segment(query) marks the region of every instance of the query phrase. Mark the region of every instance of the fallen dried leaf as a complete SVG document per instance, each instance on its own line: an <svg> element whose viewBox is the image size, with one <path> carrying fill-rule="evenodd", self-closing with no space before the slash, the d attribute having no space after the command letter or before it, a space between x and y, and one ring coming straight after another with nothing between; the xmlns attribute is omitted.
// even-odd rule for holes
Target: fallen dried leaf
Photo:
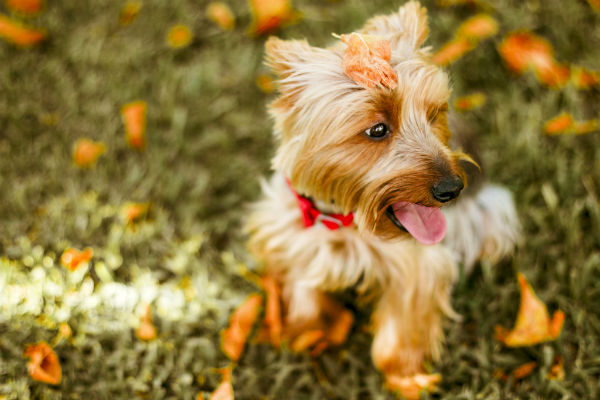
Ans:
<svg viewBox="0 0 600 400"><path fill-rule="evenodd" d="M275 85L271 76L267 74L261 73L256 76L256 84L260 90L267 94L272 93L275 89Z"/></svg>
<svg viewBox="0 0 600 400"><path fill-rule="evenodd" d="M93 250L89 247L81 251L74 248L67 248L62 254L60 259L60 263L66 268L74 272L80 265L88 263L91 259L93 255Z"/></svg>
<svg viewBox="0 0 600 400"><path fill-rule="evenodd" d="M582 67L571 67L571 79L573 83L578 89L582 89L586 90L591 88L600 84L600 73L593 71L587 69Z"/></svg>
<svg viewBox="0 0 600 400"><path fill-rule="evenodd" d="M596 11L600 12L600 0L587 0L591 7Z"/></svg>
<svg viewBox="0 0 600 400"><path fill-rule="evenodd" d="M137 17L142 7L142 3L139 1L128 1L123 7L121 11L120 18L120 24L124 26L132 23Z"/></svg>
<svg viewBox="0 0 600 400"><path fill-rule="evenodd" d="M488 14L478 14L463 22L458 28L456 32L456 37L462 37L467 39L476 41L485 39L494 35L498 32L498 22L493 17Z"/></svg>
<svg viewBox="0 0 600 400"><path fill-rule="evenodd" d="M133 223L139 219L147 215L150 207L150 203L128 203L123 207L121 212L124 220L129 224Z"/></svg>
<svg viewBox="0 0 600 400"><path fill-rule="evenodd" d="M157 336L157 331L152 321L152 316L151 309L150 305L145 305L144 312L140 318L140 323L136 331L136 335L140 340L147 341L154 340Z"/></svg>
<svg viewBox="0 0 600 400"><path fill-rule="evenodd" d="M571 129L574 121L572 115L567 113L563 113L554 117L546 122L544 126L544 132L547 134L557 134L567 132Z"/></svg>
<svg viewBox="0 0 600 400"><path fill-rule="evenodd" d="M459 37L452 40L448 42L439 49L432 57L432 62L440 66L445 66L451 64L457 60L465 54L470 51L474 48L474 44L468 39L463 37Z"/></svg>
<svg viewBox="0 0 600 400"><path fill-rule="evenodd" d="M146 117L147 107L146 102L140 100L129 103L125 105L121 108L121 114L123 122L125 126L126 139L129 146L142 151L146 145L146 138L145 134L146 130Z"/></svg>
<svg viewBox="0 0 600 400"><path fill-rule="evenodd" d="M599 128L599 124L597 119L590 119L592 120L582 121L575 121L573 125L573 129L575 134L583 134L590 133L596 131L598 131Z"/></svg>
<svg viewBox="0 0 600 400"><path fill-rule="evenodd" d="M18 22L0 14L0 37L14 44L24 47L29 47L43 41L46 37L46 33L43 31L27 27Z"/></svg>
<svg viewBox="0 0 600 400"><path fill-rule="evenodd" d="M562 356L557 356L556 358L555 356L555 361L547 375L547 379L552 380L556 380L563 381L565 377L564 364L564 360Z"/></svg>
<svg viewBox="0 0 600 400"><path fill-rule="evenodd" d="M93 166L96 162L98 158L106 152L106 146L101 142L96 142L86 138L83 138L76 141L73 147L73 161L78 167L83 168L88 168Z"/></svg>
<svg viewBox="0 0 600 400"><path fill-rule="evenodd" d="M300 14L292 8L290 0L249 0L250 9L253 19L250 29L250 33L254 35L262 35L273 31L285 25L297 22L300 18Z"/></svg>
<svg viewBox="0 0 600 400"><path fill-rule="evenodd" d="M231 9L228 5L222 2L218 1L209 3L206 9L206 14L208 18L222 29L225 30L232 30L235 26L235 18Z"/></svg>
<svg viewBox="0 0 600 400"><path fill-rule="evenodd" d="M242 353L249 335L256 319L259 313L263 298L260 294L251 294L231 315L229 327L221 332L221 341L222 349L226 356L235 362L239 359Z"/></svg>
<svg viewBox="0 0 600 400"><path fill-rule="evenodd" d="M188 46L191 42L192 38L192 34L190 30L186 25L179 24L171 27L168 32L167 37L167 42L170 47L175 48L180 48Z"/></svg>
<svg viewBox="0 0 600 400"><path fill-rule="evenodd" d="M264 322L268 328L270 342L276 347L279 347L281 343L282 327L282 322L280 300L281 296L280 289L275 279L268 275L261 278L261 284L266 293L266 301Z"/></svg>
<svg viewBox="0 0 600 400"><path fill-rule="evenodd" d="M43 6L43 0L5 0L5 3L8 8L18 13L27 15L32 16L38 13L42 10Z"/></svg>
<svg viewBox="0 0 600 400"><path fill-rule="evenodd" d="M377 36L367 35L363 35L356 33L352 33L348 35L341 35L340 38L347 45L342 62L344 73L360 86L367 88L372 88L379 85L392 89L396 88L398 82L398 78L390 63L391 55L391 50L389 41Z"/></svg>
<svg viewBox="0 0 600 400"><path fill-rule="evenodd" d="M528 362L516 368L512 373L513 376L515 380L519 380L531 374L537 365L537 363L535 362Z"/></svg>
<svg viewBox="0 0 600 400"><path fill-rule="evenodd" d="M474 92L474 93L461 97L455 99L454 104L455 108L461 111L467 111L475 109L480 107L484 105L487 99L486 95L481 92Z"/></svg>
<svg viewBox="0 0 600 400"><path fill-rule="evenodd" d="M27 346L23 356L31 358L27 365L28 373L34 380L54 385L58 385L61 381L61 368L60 363L56 354L50 346L45 342L39 342L39 343Z"/></svg>
<svg viewBox="0 0 600 400"><path fill-rule="evenodd" d="M551 321L546 306L536 295L523 274L518 273L518 278L521 294L521 302L515 325L512 331L507 331L503 328L499 326L496 327L496 338L507 346L514 347L534 345L539 343L556 339L560 334L564 321L564 314L560 310L555 313Z"/></svg>
<svg viewBox="0 0 600 400"><path fill-rule="evenodd" d="M555 87L564 85L568 81L570 74L570 68L559 64L554 58L554 51L549 42L542 38L529 32L515 32L508 35L503 41L499 47L499 52L509 68L520 75L529 69L532 69L539 80L549 86Z"/></svg>
<svg viewBox="0 0 600 400"><path fill-rule="evenodd" d="M302 333L295 338L291 345L291 349L295 352L301 352L317 344L320 340L324 338L324 332L320 330L309 330Z"/></svg>
<svg viewBox="0 0 600 400"><path fill-rule="evenodd" d="M440 374L416 374L412 376L408 376L386 375L386 384L389 390L394 391L398 391L402 396L408 400L419 399L422 391L428 392L430 393L436 389L436 385L440 382L442 378Z"/></svg>

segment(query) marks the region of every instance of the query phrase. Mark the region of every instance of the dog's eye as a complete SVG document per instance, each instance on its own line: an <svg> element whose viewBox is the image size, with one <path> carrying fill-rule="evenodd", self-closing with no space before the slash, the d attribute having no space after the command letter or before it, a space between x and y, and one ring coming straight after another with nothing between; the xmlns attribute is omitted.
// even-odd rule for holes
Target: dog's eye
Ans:
<svg viewBox="0 0 600 400"><path fill-rule="evenodd" d="M379 123L369 128L364 131L366 135L370 138L374 140L380 140L384 138L388 135L389 131L389 129L387 125L383 123Z"/></svg>

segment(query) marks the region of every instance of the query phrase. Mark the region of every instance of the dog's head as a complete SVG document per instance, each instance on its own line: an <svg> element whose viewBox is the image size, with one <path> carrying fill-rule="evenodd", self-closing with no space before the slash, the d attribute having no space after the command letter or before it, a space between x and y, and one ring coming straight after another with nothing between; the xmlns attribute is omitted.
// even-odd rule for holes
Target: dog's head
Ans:
<svg viewBox="0 0 600 400"><path fill-rule="evenodd" d="M279 97L271 105L270 111L275 120L275 131L280 143L273 163L275 168L283 172L298 192L322 201L331 202L341 213L354 212L358 228L388 238L406 235L406 230L422 243L431 244L441 240L445 232L445 222L439 207L457 197L463 187L464 175L458 164L458 156L447 147L450 136L446 116L450 92L447 74L430 61L429 49L421 47L428 34L426 10L415 2L409 2L392 15L373 17L359 33L383 37L389 41L392 53L390 63L398 78L398 85L392 90L380 85L366 90L343 73L342 59L346 46L341 42L327 49L312 47L305 41L285 41L271 37L266 44L267 63L279 77Z"/></svg>

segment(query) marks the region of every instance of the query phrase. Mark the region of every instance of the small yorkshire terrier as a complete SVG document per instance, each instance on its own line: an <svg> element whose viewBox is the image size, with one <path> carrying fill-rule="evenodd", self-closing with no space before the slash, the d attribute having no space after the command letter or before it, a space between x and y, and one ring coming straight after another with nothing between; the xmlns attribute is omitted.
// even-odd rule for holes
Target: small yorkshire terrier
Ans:
<svg viewBox="0 0 600 400"><path fill-rule="evenodd" d="M269 39L266 44L266 62L279 78L279 96L270 106L278 148L272 163L275 172L269 182L263 182L264 198L255 204L249 221L250 249L264 267L264 273L274 278L281 287L286 335L293 337L336 317L329 293L350 289L374 303L372 357L375 366L384 373L389 384L394 377L411 376L422 372L424 358L439 359L443 337L442 320L444 316L457 317L451 306L451 289L457 277L459 262L468 270L481 258L494 260L510 252L518 238L518 221L511 194L504 188L486 183L470 184L461 198L456 200L465 186L469 168L460 166L470 142L465 140L456 151L451 149L448 109L450 90L447 74L431 62L430 48L421 46L428 36L427 11L417 2L407 2L395 14L371 18L362 29L353 35L368 45L368 40L382 40L389 45L388 63L393 85L381 78L378 84L368 85L348 72L343 61L350 42L347 36L329 48L314 48L305 41ZM465 137L465 129L458 126L459 136Z"/></svg>

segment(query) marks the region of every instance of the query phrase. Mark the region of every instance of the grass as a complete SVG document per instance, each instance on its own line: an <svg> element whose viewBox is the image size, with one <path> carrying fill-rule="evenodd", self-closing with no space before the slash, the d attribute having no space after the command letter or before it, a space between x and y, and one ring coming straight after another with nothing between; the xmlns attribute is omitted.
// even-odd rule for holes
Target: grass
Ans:
<svg viewBox="0 0 600 400"><path fill-rule="evenodd" d="M258 177L268 175L273 146L265 106L272 97L255 87L255 75L266 71L262 63L263 39L251 39L245 32L251 20L245 0L228 1L237 16L237 28L224 33L205 18L206 1L146 0L138 18L125 28L118 23L123 0L47 2L45 11L27 23L47 29L49 41L28 51L0 42L0 320L0 399L194 398L199 393L209 394L220 381L216 369L228 364L218 345L218 333L227 323L230 311L256 288L242 277L244 268L257 267L247 254L240 227L246 215L245 205L258 196ZM544 121L565 110L582 119L600 117L599 90L581 91L569 86L556 91L542 86L530 73L517 78L506 69L495 48L512 29L531 29L554 44L558 61L600 69L600 16L584 1L498 0L486 9L500 22L500 33L449 67L456 97L479 89L489 97L486 105L465 115L478 130L485 173L492 180L506 185L514 191L526 238L513 257L495 266L483 265L457 283L453 304L464 320L447 324L446 355L433 368L444 376L439 392L429 397L449 399L594 399L600 397L600 175L600 134L552 137L541 134ZM370 336L360 327L368 321L367 312L358 312L358 323L344 348L330 351L316 359L260 345L250 345L234 372L235 399L391 399L369 357ZM511 327L519 304L515 271L522 271L551 310L559 308L568 315L563 332L558 341L521 349L505 349L494 338L495 324ZM396 2L295 0L294 5L305 14L303 20L279 33L286 38L306 37L319 46L331 41L331 32L352 32L370 15L395 10ZM63 370L63 382L56 387L31 381L22 354L26 344L43 340L53 342L60 322L69 322L74 337L55 344ZM148 150L140 153L126 147L119 111L122 105L138 98L148 102ZM426 0L431 19L431 46L438 47L448 39L460 22L477 11L469 6L442 7ZM72 164L72 144L81 136L104 142L108 150L93 169L81 170ZM59 255L68 246L95 249L90 266L71 273L58 264ZM152 303L159 338L147 344L134 336L141 304ZM165 38L170 25L186 23L195 34L191 46L177 50L168 47ZM128 201L151 202L149 217L133 225L123 224L120 208ZM517 382L493 377L498 368L508 372L530 360L539 364L534 373ZM555 354L564 357L566 377L562 382L545 379Z"/></svg>

